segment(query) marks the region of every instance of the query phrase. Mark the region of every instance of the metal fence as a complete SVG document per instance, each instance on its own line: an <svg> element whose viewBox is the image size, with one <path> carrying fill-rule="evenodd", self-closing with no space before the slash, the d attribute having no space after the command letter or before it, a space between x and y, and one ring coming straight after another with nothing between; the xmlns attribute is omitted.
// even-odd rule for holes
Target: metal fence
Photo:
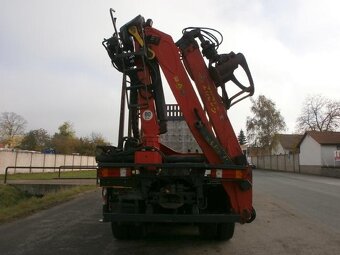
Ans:
<svg viewBox="0 0 340 255"><path fill-rule="evenodd" d="M60 180L61 176L61 171L64 170L72 170L76 169L83 170L96 170L97 168L97 166L79 166L71 165L73 166L68 166L50 167L45 167L45 170L53 170L54 172L58 171L58 177ZM23 166L8 166L7 168L6 166L4 177L4 184L8 183L7 182L9 171L9 170L13 169L14 171L18 169L29 169L30 174L31 173L33 169L40 169L40 167L35 167L29 166L31 167ZM97 183L98 181L98 175L97 178Z"/></svg>

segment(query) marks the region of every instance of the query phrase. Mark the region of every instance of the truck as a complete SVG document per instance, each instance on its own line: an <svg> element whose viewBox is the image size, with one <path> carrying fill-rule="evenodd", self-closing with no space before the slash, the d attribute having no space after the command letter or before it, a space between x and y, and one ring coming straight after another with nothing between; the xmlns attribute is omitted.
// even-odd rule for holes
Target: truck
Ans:
<svg viewBox="0 0 340 255"><path fill-rule="evenodd" d="M111 222L113 236L117 239L133 239L143 237L151 224L191 224L197 226L201 237L205 239L228 240L233 237L236 222L242 224L252 222L257 215L252 202L252 169L242 151L228 116L228 110L232 105L254 94L254 83L244 55L240 53L219 54L217 50L223 40L223 34L212 28L190 27L183 29L183 36L175 43L171 36L153 27L153 21L138 15L118 30L114 10L109 9L114 29L113 35L102 42L115 69L122 73L118 142L117 146L98 146L96 154L98 183L102 188L103 210L103 222ZM167 122L163 81L166 80L193 136L202 152L181 152L175 151L160 142L160 135L167 133ZM248 86L243 85L236 77L234 72L239 66L243 69ZM226 88L235 83L233 96Z"/></svg>

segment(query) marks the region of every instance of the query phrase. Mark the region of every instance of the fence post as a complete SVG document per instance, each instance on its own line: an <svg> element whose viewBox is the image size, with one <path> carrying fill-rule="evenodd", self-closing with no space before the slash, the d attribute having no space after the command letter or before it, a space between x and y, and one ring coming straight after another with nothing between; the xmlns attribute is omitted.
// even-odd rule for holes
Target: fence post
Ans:
<svg viewBox="0 0 340 255"><path fill-rule="evenodd" d="M74 167L73 169L74 163L74 153L72 156L72 171L74 171Z"/></svg>
<svg viewBox="0 0 340 255"><path fill-rule="evenodd" d="M29 173L33 172L32 171L32 167L31 169L32 166L33 154L33 152L31 152L31 153L30 164Z"/></svg>
<svg viewBox="0 0 340 255"><path fill-rule="evenodd" d="M56 167L57 154L55 152L54 157L54 167ZM55 173L55 168L54 171Z"/></svg>
<svg viewBox="0 0 340 255"><path fill-rule="evenodd" d="M16 151L15 160L15 165L14 163L15 168L14 169L14 173L16 173L17 160L18 156L18 151Z"/></svg>
<svg viewBox="0 0 340 255"><path fill-rule="evenodd" d="M45 163L46 159L46 155L44 152L43 156L44 154L43 163L43 172L45 172Z"/></svg>

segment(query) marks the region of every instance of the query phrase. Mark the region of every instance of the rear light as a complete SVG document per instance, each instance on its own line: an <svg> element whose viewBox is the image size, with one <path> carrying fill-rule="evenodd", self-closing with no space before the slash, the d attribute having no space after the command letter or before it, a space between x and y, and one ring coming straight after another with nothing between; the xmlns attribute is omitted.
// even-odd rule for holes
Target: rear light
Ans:
<svg viewBox="0 0 340 255"><path fill-rule="evenodd" d="M98 171L98 177L101 178L111 178L126 177L130 177L132 174L132 170L127 168L99 168Z"/></svg>
<svg viewBox="0 0 340 255"><path fill-rule="evenodd" d="M244 179L246 175L246 171L242 170L223 169L212 169L211 172L210 176L213 178L226 179Z"/></svg>

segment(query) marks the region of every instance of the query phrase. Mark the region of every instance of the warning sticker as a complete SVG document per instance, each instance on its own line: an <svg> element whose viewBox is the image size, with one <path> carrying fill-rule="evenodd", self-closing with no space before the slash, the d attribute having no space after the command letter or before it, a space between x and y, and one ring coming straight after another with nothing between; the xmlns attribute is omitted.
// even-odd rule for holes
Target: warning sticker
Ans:
<svg viewBox="0 0 340 255"><path fill-rule="evenodd" d="M142 113L144 114L142 115L144 120L148 121L152 119L153 118L153 114L152 111L148 110L146 110Z"/></svg>

